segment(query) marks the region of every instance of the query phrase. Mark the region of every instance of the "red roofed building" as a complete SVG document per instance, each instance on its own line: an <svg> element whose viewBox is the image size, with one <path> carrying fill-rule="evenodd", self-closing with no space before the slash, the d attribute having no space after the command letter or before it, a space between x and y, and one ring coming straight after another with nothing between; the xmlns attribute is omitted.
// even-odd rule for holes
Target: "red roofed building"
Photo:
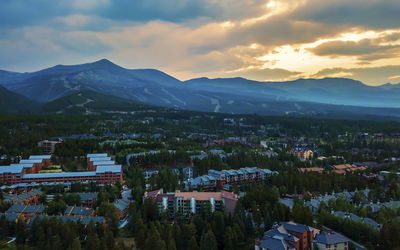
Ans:
<svg viewBox="0 0 400 250"><path fill-rule="evenodd" d="M238 199L236 195L232 193L224 191L218 192L183 192L177 191L174 193L163 193L161 189L149 192L145 192L144 199L150 198L155 200L158 204L159 210L161 214L167 211L172 219L177 212L182 212L187 218L194 214L200 213L202 208L205 206L209 206L211 212L219 211L223 208L227 213L233 213Z"/></svg>

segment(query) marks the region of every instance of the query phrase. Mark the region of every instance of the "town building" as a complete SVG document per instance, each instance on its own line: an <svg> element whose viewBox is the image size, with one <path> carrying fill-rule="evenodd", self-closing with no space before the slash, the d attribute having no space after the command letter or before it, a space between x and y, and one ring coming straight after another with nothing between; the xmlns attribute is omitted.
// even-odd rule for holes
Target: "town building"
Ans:
<svg viewBox="0 0 400 250"><path fill-rule="evenodd" d="M291 222L281 222L272 226L272 229L264 233L263 240L255 240L255 250L273 250L278 249L301 250L312 249L314 237L319 233L319 230L308 226L290 221Z"/></svg>
<svg viewBox="0 0 400 250"><path fill-rule="evenodd" d="M193 173L193 168L190 166L186 167L185 166L182 170L183 175L185 180L187 180L193 178L194 172Z"/></svg>
<svg viewBox="0 0 400 250"><path fill-rule="evenodd" d="M115 161L110 160L106 160L111 158L109 157L107 157L102 160L99 160L95 159L95 161L90 161L88 166L88 171L96 171L97 167L100 166L110 166L115 165Z"/></svg>
<svg viewBox="0 0 400 250"><path fill-rule="evenodd" d="M34 182L38 183L49 182L67 182L92 181L100 183L104 183L109 184L117 182L122 182L123 180L121 165L111 165L109 166L97 166L96 171L76 172L69 172L47 173L25 174L21 177L21 182L25 182L27 183Z"/></svg>
<svg viewBox="0 0 400 250"><path fill-rule="evenodd" d="M158 204L160 215L164 213L168 214L170 218L174 218L177 213L181 214L186 218L190 218L192 214L197 214L201 213L201 209L209 208L211 212L219 211L222 209L229 213L233 213L238 199L236 195L232 193L224 191L218 192L182 192L178 191L164 194L162 189L144 193L144 199L151 199L155 200Z"/></svg>
<svg viewBox="0 0 400 250"><path fill-rule="evenodd" d="M45 207L42 205L28 205L14 204L10 207L9 207L5 214L15 214L19 217L23 217L26 221L27 220L33 216L36 215L40 214L44 214L45 210Z"/></svg>
<svg viewBox="0 0 400 250"><path fill-rule="evenodd" d="M144 171L144 175L146 186L145 185L146 189L149 188L150 188L150 178L154 175L156 175L160 172L157 170L153 170L155 171Z"/></svg>
<svg viewBox="0 0 400 250"><path fill-rule="evenodd" d="M208 170L208 175L199 176L193 179L190 179L185 182L186 189L192 188L196 188L200 186L210 190L217 187L222 187L227 184L230 185L239 185L247 183L258 182L267 180L272 175L278 174L278 172L267 169L260 169L256 167L247 167L236 170L233 169L229 170L220 170L222 171L212 169Z"/></svg>
<svg viewBox="0 0 400 250"><path fill-rule="evenodd" d="M3 184L13 184L20 183L23 175L23 168L25 168L21 165L17 166L0 166L0 182Z"/></svg>
<svg viewBox="0 0 400 250"><path fill-rule="evenodd" d="M344 219L348 219L354 221L363 223L369 226L374 229L374 230L379 231L381 230L383 225L378 223L374 220L370 218L357 216L357 215L352 213L340 211L335 211L337 212L332 212L333 215L337 217L339 217L344 220Z"/></svg>
<svg viewBox="0 0 400 250"><path fill-rule="evenodd" d="M79 196L81 201L81 205L83 206L90 207L94 207L97 200L98 194L97 192L90 192L86 193L80 192L82 193L77 193Z"/></svg>
<svg viewBox="0 0 400 250"><path fill-rule="evenodd" d="M94 209L92 208L80 206L69 206L65 209L64 214L64 215L69 216L76 216L80 217L87 216L93 216L94 214Z"/></svg>
<svg viewBox="0 0 400 250"><path fill-rule="evenodd" d="M0 213L0 217L3 217L4 216L7 222L10 223L16 223L18 220L18 214L12 213L7 214L5 213Z"/></svg>
<svg viewBox="0 0 400 250"><path fill-rule="evenodd" d="M354 172L355 171L362 171L367 169L367 167L366 166L362 166L358 164L338 164L340 165L336 165L332 166L332 170L336 173L341 175L345 175L345 174Z"/></svg>
<svg viewBox="0 0 400 250"><path fill-rule="evenodd" d="M314 239L313 244L317 246L317 249L322 250L328 249L343 250L348 250L349 248L349 244L350 240L344 236L338 233L333 231L328 231L330 232L323 232L319 234L316 235Z"/></svg>
<svg viewBox="0 0 400 250"><path fill-rule="evenodd" d="M119 199L115 201L114 204L115 207L120 219L123 220L121 219L125 218L128 213L128 211L130 203L129 201L123 199Z"/></svg>
<svg viewBox="0 0 400 250"><path fill-rule="evenodd" d="M25 160L21 160L19 164L12 164L8 166L0 166L0 182L3 184L12 185L22 183L51 183L58 182L91 181L102 183L109 183L122 182L123 179L122 174L122 169L121 165L115 165L114 161L101 162L101 164L95 164L92 171L82 172L67 172L45 173L39 173L42 169L51 165L51 155L34 155ZM100 157L104 157L103 153Z"/></svg>
<svg viewBox="0 0 400 250"><path fill-rule="evenodd" d="M309 150L310 149L300 148L294 148L290 150L290 154L297 157L302 161L308 160L309 159L313 157L313 151Z"/></svg>
<svg viewBox="0 0 400 250"><path fill-rule="evenodd" d="M42 147L43 149L43 153L45 154L49 154L54 153L55 150L57 146L58 145L63 142L61 141L63 140L59 139L57 140L43 140L38 142L38 147Z"/></svg>
<svg viewBox="0 0 400 250"><path fill-rule="evenodd" d="M8 193L3 195L5 201L6 201L13 204L26 204L24 205L33 204L37 204L39 203L39 199L43 192L37 189L31 189L33 190L16 193Z"/></svg>
<svg viewBox="0 0 400 250"><path fill-rule="evenodd" d="M22 182L22 178L24 174L38 173L40 171L45 167L51 166L51 155L34 155L29 157L29 159L25 159L21 160L18 164L12 164L8 166L0 166L0 182L4 184L14 184Z"/></svg>
<svg viewBox="0 0 400 250"><path fill-rule="evenodd" d="M98 153L96 154L87 154L87 167L89 171L95 171L97 166L102 165L115 165L115 162L111 160L111 156L110 158L106 153Z"/></svg>

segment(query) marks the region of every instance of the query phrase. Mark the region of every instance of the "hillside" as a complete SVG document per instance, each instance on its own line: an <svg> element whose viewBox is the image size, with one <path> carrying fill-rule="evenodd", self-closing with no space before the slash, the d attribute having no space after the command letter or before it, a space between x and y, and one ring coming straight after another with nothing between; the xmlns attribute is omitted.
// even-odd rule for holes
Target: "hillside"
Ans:
<svg viewBox="0 0 400 250"><path fill-rule="evenodd" d="M38 103L23 96L10 91L5 88L1 86L0 87L0 110L3 112L7 112L28 113L35 113L39 111L40 107L39 103Z"/></svg>
<svg viewBox="0 0 400 250"><path fill-rule="evenodd" d="M129 100L121 98L108 95L101 94L93 91L82 91L66 96L62 97L53 101L43 104L42 112L53 113L59 113L57 114L66 113L72 114L79 113L84 113L88 114L98 112L108 112L113 111L117 112L141 110L152 108L150 106Z"/></svg>

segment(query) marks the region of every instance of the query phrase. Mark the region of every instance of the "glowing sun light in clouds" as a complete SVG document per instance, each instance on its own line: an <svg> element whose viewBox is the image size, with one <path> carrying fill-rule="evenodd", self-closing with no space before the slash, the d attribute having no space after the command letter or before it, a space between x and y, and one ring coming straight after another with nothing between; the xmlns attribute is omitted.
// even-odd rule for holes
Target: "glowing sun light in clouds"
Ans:
<svg viewBox="0 0 400 250"><path fill-rule="evenodd" d="M283 1L269 0L265 5L265 9L266 13L264 15L253 18L247 19L241 22L240 25L243 26L252 25L259 22L268 20L270 18L274 16L279 15L284 13L295 9L299 6L305 3L307 1Z"/></svg>
<svg viewBox="0 0 400 250"><path fill-rule="evenodd" d="M271 51L264 55L256 58L257 60L265 62L261 68L269 68L274 69L278 68L295 71L305 72L301 77L309 77L323 69L328 68L333 68L337 67L344 68L350 68L362 63L356 55L336 55L332 56L328 55L317 55L311 50L330 42L353 42L357 43L366 39L375 39L378 41L386 36L394 34L400 34L400 30L387 30L378 32L369 30L365 31L356 29L350 30L352 31L342 33L335 37L320 39L310 43L298 44L289 44L280 46L275 48ZM385 65L389 62L393 61L393 58L386 58L382 59L377 59L372 66L378 66ZM390 41L391 42L383 41L377 42L378 46L389 45L396 45L400 43L400 40ZM346 74L332 75L332 77L337 77L352 76L347 73Z"/></svg>

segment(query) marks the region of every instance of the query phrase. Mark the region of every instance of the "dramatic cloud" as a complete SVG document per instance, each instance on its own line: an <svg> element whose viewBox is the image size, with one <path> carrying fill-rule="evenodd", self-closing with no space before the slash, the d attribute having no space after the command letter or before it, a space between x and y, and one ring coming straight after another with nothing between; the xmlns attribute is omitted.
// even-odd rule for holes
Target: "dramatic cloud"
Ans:
<svg viewBox="0 0 400 250"><path fill-rule="evenodd" d="M344 56L348 55L355 56L359 56L364 59L366 56L371 57L371 54L377 55L380 54L386 54L389 56L391 55L390 50L400 48L400 32L393 32L384 32L379 34L374 38L368 38L362 39L358 41L340 40L329 41L321 44L316 47L310 49L314 54L321 56ZM379 59L381 57L376 56L375 59Z"/></svg>
<svg viewBox="0 0 400 250"><path fill-rule="evenodd" d="M400 49L400 2L396 0L323 0L251 0L247 1L227 0L89 0L85 1L77 0L14 0L0 2L0 68L17 71L31 71L58 64L74 64L107 58L122 66L132 68L157 68L181 79L204 76L213 77L234 77L239 76L259 80L287 80L302 77L351 77L372 85L399 81Z"/></svg>
<svg viewBox="0 0 400 250"><path fill-rule="evenodd" d="M326 0L322 1L318 0L308 0L306 5L296 13L294 14L294 18L322 23L326 23L338 25L343 24L349 25L349 26L379 29L398 28L399 24L400 2L396 0Z"/></svg>

